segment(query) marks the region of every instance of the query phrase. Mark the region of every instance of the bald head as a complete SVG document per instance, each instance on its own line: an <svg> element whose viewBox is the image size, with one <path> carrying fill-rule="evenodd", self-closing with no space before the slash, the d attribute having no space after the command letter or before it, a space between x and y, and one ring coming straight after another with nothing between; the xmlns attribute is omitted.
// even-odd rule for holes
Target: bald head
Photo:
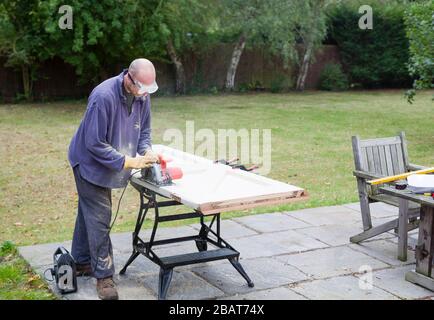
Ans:
<svg viewBox="0 0 434 320"><path fill-rule="evenodd" d="M139 58L132 61L128 69L129 73L138 81L146 85L150 85L155 82L156 75L155 68L151 61L147 59L143 58Z"/></svg>

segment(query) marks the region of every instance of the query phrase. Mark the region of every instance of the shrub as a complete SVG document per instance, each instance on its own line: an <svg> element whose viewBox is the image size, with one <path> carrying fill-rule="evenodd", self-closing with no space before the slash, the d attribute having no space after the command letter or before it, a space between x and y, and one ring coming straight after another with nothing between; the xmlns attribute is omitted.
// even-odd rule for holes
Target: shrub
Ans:
<svg viewBox="0 0 434 320"><path fill-rule="evenodd" d="M321 90L338 91L347 90L349 86L347 77L343 71L340 64L327 64L321 72L319 80L319 87Z"/></svg>
<svg viewBox="0 0 434 320"><path fill-rule="evenodd" d="M285 87L286 79L285 75L279 74L272 79L270 85L270 89L271 93L277 93L282 92Z"/></svg>
<svg viewBox="0 0 434 320"><path fill-rule="evenodd" d="M213 87L209 87L207 91L208 91L208 93L212 94L216 95L214 94L218 94L219 90L218 90L217 86L211 86Z"/></svg>
<svg viewBox="0 0 434 320"><path fill-rule="evenodd" d="M366 88L401 87L409 87L412 81L407 69L407 64L409 57L409 44L405 34L404 19L405 4L383 4L378 1L364 0L359 2L354 1L338 5L330 12L330 31L329 38L337 43L343 64L348 73L350 83ZM374 15L373 30L362 30L357 26L361 15L357 10L361 4L368 4L372 6Z"/></svg>
<svg viewBox="0 0 434 320"><path fill-rule="evenodd" d="M237 91L241 93L245 93L245 92L249 91L249 87L247 83L240 83L242 84L238 85Z"/></svg>
<svg viewBox="0 0 434 320"><path fill-rule="evenodd" d="M434 17L434 2L427 2L423 3L413 3L406 12L405 19L405 23L410 45L410 53L409 70L410 74L416 77L416 79L413 85L413 90L408 91L407 94L409 102L413 101L415 90L422 89L427 89L434 88Z"/></svg>

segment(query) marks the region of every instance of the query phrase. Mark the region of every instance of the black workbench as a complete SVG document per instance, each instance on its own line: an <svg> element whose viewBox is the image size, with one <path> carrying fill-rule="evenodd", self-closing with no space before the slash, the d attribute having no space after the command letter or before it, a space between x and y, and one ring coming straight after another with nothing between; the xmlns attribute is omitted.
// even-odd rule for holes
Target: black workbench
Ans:
<svg viewBox="0 0 434 320"><path fill-rule="evenodd" d="M253 283L239 262L240 253L221 237L220 232L220 213L206 215L211 217L211 221L207 224L202 213L196 210L185 213L160 216L159 212L159 208L177 206L183 204L178 201L169 199L158 192L159 188L137 177L133 176L130 181L131 185L139 192L140 198L140 206L134 231L132 237L133 251L130 257L120 272L121 275L125 273L128 266L140 255L144 256L160 266L158 293L158 299L166 299L167 292L172 278L173 268L180 266L200 263L218 260L227 259L247 282L249 287L254 287ZM171 238L159 240L154 240L159 224L163 222L187 219L196 218L200 219L201 229L197 235ZM153 249L157 246L161 246L166 244L183 242L186 241L195 241L198 252L188 253L180 253L179 255L162 257L158 256ZM154 211L154 223L151 235L147 242L139 237L139 233L146 217L150 209ZM157 196L167 199L162 201L157 201ZM209 250L208 244L213 245L216 249Z"/></svg>

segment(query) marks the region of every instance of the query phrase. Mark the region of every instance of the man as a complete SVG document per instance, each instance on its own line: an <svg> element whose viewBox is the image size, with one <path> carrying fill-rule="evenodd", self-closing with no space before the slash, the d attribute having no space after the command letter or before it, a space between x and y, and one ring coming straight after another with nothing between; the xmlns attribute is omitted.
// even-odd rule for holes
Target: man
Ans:
<svg viewBox="0 0 434 320"><path fill-rule="evenodd" d="M118 299L118 294L112 277L114 273L113 255L109 232L112 210L111 189L126 187L132 170L147 167L159 159L151 148L151 115L150 94L157 90L155 67L148 59L136 59L120 74L103 82L94 88L89 98L86 112L77 131L73 137L69 147L68 159L73 169L78 195L78 210L72 244L72 254L76 261L78 275L93 275L97 280L97 291L100 299L107 300Z"/></svg>

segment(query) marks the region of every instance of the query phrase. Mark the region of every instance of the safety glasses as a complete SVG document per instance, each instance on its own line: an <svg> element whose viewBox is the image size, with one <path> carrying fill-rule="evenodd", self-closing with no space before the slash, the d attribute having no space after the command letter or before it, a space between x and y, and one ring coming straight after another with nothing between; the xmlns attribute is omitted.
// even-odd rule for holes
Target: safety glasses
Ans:
<svg viewBox="0 0 434 320"><path fill-rule="evenodd" d="M158 86L156 82L155 81L150 85L145 85L133 79L129 72L128 71L128 76L129 78L139 90L138 89L138 94L142 95L143 94L147 93L150 94L154 93L158 90Z"/></svg>

